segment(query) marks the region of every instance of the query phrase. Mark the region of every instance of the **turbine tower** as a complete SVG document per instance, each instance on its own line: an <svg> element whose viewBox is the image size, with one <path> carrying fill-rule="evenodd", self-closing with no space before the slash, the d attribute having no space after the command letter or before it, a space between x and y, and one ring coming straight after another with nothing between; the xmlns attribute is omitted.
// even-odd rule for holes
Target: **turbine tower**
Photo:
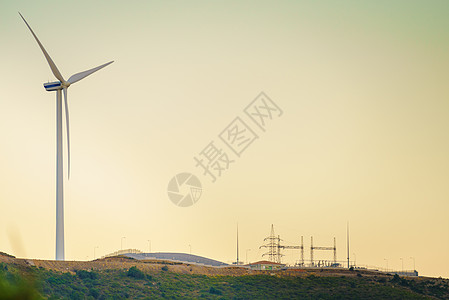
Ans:
<svg viewBox="0 0 449 300"><path fill-rule="evenodd" d="M77 73L73 75L66 81L63 77L55 64L39 40L23 16L19 13L19 14L35 39L43 53L48 63L53 74L59 81L48 83L44 83L44 86L47 91L56 91L56 102L57 128L56 132L57 138L57 145L56 196L56 260L65 260L64 241L64 220L63 197L63 156L62 133L62 92L64 93L65 111L67 135L68 165L68 178L70 178L70 150L69 127L69 115L67 95L67 90L70 85L77 82L112 63L113 61L104 64L89 70Z"/></svg>

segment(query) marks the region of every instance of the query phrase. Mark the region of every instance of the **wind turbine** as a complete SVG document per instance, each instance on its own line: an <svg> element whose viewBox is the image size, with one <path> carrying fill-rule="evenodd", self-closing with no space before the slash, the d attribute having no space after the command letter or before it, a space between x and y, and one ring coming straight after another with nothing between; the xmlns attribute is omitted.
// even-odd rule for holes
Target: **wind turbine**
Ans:
<svg viewBox="0 0 449 300"><path fill-rule="evenodd" d="M39 40L23 16L19 13L19 14L32 34L43 53L48 63L53 74L59 81L47 83L43 84L47 91L56 91L56 103L57 125L57 159L56 192L56 260L65 260L64 249L64 220L63 197L63 157L62 134L62 92L64 93L65 111L66 120L67 138L68 160L68 178L70 178L70 150L69 127L69 115L67 95L67 90L70 85L77 82L112 63L112 61L86 71L80 72L73 75L66 81L63 77L55 64Z"/></svg>

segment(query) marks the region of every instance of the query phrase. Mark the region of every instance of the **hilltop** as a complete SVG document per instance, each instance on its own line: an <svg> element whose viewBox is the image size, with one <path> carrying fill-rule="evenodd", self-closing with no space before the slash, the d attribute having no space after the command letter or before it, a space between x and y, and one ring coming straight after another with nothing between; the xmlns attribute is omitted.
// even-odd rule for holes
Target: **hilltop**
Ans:
<svg viewBox="0 0 449 300"><path fill-rule="evenodd" d="M113 257L91 261L61 261L18 259L0 252L0 300L8 287L12 290L18 287L26 292L20 299L124 299L128 298L139 299L172 298L239 299L290 299L294 298L309 299L449 299L449 280L437 278L415 278L394 276L371 271L323 268L324 269L292 269L272 271L258 271L240 267L230 266L217 268L159 260L141 261L126 257Z"/></svg>

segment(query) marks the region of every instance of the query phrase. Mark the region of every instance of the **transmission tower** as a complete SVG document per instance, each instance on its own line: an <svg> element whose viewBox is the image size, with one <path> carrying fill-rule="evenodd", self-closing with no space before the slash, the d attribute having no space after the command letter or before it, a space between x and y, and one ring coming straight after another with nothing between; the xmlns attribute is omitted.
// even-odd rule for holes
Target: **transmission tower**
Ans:
<svg viewBox="0 0 449 300"><path fill-rule="evenodd" d="M335 265L337 260L336 247L336 239L334 236L334 246L332 247L321 247L313 246L313 237L311 237L311 246L310 251L311 263L313 266L314 262L314 250L332 250L333 252L333 261Z"/></svg>
<svg viewBox="0 0 449 300"><path fill-rule="evenodd" d="M281 244L280 246L280 241L281 241L280 237L275 235L274 230L274 225L272 224L270 236L265 238L263 242L267 242L266 244L259 247L259 249L262 248L268 248L268 251L261 256L268 256L269 261L277 263L281 263L281 257L283 256L280 252Z"/></svg>
<svg viewBox="0 0 449 300"><path fill-rule="evenodd" d="M291 246L283 245L279 245L279 248L282 249L297 249L301 250L300 265L303 266L304 266L304 251L303 236L301 236L301 245L299 246L293 245L295 246L289 245Z"/></svg>

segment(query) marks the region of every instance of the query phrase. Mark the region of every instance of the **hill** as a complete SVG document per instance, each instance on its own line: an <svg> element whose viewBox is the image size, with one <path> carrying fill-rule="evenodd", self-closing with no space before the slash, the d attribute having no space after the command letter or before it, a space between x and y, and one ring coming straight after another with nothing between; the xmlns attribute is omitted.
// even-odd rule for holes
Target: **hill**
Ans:
<svg viewBox="0 0 449 300"><path fill-rule="evenodd" d="M179 299L195 299L199 298L210 299L449 299L449 280L434 278L407 278L366 271L352 271L345 269L293 269L274 271L255 271L239 267L208 267L164 261L141 261L123 257L115 257L87 262L73 261L55 261L20 259L0 254L0 299L162 299L166 298Z"/></svg>

